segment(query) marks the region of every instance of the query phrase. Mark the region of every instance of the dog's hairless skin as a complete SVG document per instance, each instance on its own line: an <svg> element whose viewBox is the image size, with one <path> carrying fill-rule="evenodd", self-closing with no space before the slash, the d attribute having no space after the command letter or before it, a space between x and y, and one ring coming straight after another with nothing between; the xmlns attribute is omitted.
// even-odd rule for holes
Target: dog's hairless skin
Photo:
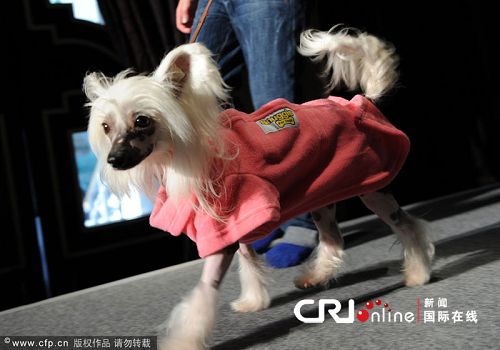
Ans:
<svg viewBox="0 0 500 350"><path fill-rule="evenodd" d="M156 129L154 123L152 122L146 127L133 127L129 129L123 134L118 134L113 143L107 159L108 163L118 170L126 170L131 168L138 164L148 156L151 154L154 148L154 143L149 142L151 136L154 135Z"/></svg>
<svg viewBox="0 0 500 350"><path fill-rule="evenodd" d="M401 208L399 208L389 216L394 225L399 226L403 225L405 221L409 220L408 219L408 216L405 211Z"/></svg>
<svg viewBox="0 0 500 350"><path fill-rule="evenodd" d="M234 244L220 251L215 254L208 256L205 260L201 277L200 281L209 285L216 289L218 289L227 270L232 260L234 255L238 249L238 244Z"/></svg>

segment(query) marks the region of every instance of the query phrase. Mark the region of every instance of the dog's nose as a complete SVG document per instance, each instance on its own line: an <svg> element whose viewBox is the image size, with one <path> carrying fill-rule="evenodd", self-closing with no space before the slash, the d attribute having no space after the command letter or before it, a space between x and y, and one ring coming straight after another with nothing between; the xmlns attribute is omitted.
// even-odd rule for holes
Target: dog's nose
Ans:
<svg viewBox="0 0 500 350"><path fill-rule="evenodd" d="M107 162L115 168L122 168L125 162L125 157L123 153L114 153L108 155Z"/></svg>

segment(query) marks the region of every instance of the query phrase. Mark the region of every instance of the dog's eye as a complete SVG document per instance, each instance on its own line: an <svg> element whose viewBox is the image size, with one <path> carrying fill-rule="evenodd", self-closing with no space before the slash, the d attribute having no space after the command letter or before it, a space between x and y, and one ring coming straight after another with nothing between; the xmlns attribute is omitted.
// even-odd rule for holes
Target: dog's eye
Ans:
<svg viewBox="0 0 500 350"><path fill-rule="evenodd" d="M110 128L108 124L106 123L102 123L102 126L104 130L105 134L108 134L110 130Z"/></svg>
<svg viewBox="0 0 500 350"><path fill-rule="evenodd" d="M136 118L135 123L135 127L140 128L145 128L151 125L151 120L149 117L142 115L138 115Z"/></svg>

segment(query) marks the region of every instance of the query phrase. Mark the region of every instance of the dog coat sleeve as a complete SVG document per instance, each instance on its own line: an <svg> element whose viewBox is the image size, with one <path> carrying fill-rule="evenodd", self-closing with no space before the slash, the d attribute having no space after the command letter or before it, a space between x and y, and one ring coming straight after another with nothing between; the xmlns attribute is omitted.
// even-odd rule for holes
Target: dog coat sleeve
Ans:
<svg viewBox="0 0 500 350"><path fill-rule="evenodd" d="M215 220L204 212L197 212L194 221L194 226L197 232L196 241L200 257L204 257L224 248L236 242L249 243L269 233L271 229L280 217L279 194L275 187L269 182L255 175L232 174L225 178L225 194L221 200L221 205L228 213L222 212L223 222Z"/></svg>
<svg viewBox="0 0 500 350"><path fill-rule="evenodd" d="M236 242L249 243L267 234L280 218L279 193L271 183L257 176L248 174L231 174L224 179L225 190L220 199L222 221L217 220L201 210L194 210L189 202L174 203L167 195L164 188L160 188L150 220L150 224L154 227L164 230L176 236L184 233L197 244L199 256L202 258L218 251Z"/></svg>

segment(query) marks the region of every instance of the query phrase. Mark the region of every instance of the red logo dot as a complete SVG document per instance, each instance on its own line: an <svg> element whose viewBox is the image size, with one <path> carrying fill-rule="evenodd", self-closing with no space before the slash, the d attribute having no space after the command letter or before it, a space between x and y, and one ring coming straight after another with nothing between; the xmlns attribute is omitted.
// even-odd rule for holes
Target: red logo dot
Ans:
<svg viewBox="0 0 500 350"><path fill-rule="evenodd" d="M367 310L361 309L363 310L358 311L357 315L357 319L361 322L366 322L368 320L369 316L369 312Z"/></svg>
<svg viewBox="0 0 500 350"><path fill-rule="evenodd" d="M375 303L377 304L375 305L381 305L382 301L379 299L377 299Z"/></svg>
<svg viewBox="0 0 500 350"><path fill-rule="evenodd" d="M374 305L372 301L368 301L366 304L366 308L370 310L371 309L372 309Z"/></svg>
<svg viewBox="0 0 500 350"><path fill-rule="evenodd" d="M390 305L388 303L384 303L384 307L386 308Z"/></svg>

